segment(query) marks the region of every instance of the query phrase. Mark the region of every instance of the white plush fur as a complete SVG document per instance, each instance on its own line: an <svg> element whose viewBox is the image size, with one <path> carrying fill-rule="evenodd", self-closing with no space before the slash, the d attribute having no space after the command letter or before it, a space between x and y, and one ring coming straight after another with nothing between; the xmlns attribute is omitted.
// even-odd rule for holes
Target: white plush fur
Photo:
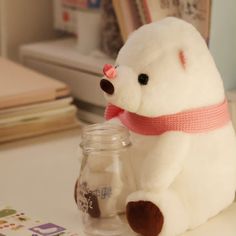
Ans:
<svg viewBox="0 0 236 236"><path fill-rule="evenodd" d="M211 217L217 214L233 202L236 186L236 145L234 132L231 122L224 127L207 133L191 134L180 132L167 132L158 136L145 136L131 132L132 144L131 167L130 178L134 177L136 184L136 190L131 192L127 197L126 202L133 201L146 200L151 201L159 207L164 216L164 225L160 236L174 236L205 222ZM118 66L116 79L110 80L114 86L116 92L112 95L105 95L108 101L122 108L143 116L154 117L167 114L172 114L190 109L217 104L223 101L225 96L221 78L213 60L204 41L194 27L184 21L173 18L167 18L159 22L146 25L134 32L120 51L116 62ZM141 86L138 82L139 73L147 73L150 78L147 85ZM186 69L181 65L178 55L179 50L183 50L186 58ZM119 123L119 119L115 118L107 122Z"/></svg>
<svg viewBox="0 0 236 236"><path fill-rule="evenodd" d="M146 116L153 117L165 114L170 114L196 107L200 107L221 102L224 98L224 92L221 78L219 73L204 41L200 34L189 24L174 18L168 18L158 23L154 23L143 26L133 33L120 51L116 63L118 66L118 77L112 81L115 87L115 95L106 95L107 100L114 104L136 113ZM140 86L137 82L137 78L139 73L147 73L150 78L148 86ZM178 56L179 50L183 50L186 57L186 70L184 70L179 62Z"/></svg>

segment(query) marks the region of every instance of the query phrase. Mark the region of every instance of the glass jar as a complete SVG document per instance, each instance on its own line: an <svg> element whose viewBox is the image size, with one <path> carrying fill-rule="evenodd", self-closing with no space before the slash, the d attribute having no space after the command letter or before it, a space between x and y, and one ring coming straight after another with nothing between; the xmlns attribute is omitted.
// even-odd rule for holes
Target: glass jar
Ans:
<svg viewBox="0 0 236 236"><path fill-rule="evenodd" d="M78 206L82 213L83 223L85 233L92 235L121 235L125 227L120 217L125 211L125 201L128 194L132 188L133 182L131 178L129 150L131 144L128 130L124 127L119 125L107 123L103 123L101 124L89 125L82 130L82 141L80 147L82 148L83 156L80 170L80 174L77 182L76 193L76 201Z"/></svg>

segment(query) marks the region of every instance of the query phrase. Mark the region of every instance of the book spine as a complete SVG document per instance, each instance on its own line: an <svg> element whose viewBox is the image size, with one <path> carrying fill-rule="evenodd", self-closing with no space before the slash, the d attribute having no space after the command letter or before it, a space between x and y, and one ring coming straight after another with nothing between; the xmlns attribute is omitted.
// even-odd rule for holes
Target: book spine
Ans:
<svg viewBox="0 0 236 236"><path fill-rule="evenodd" d="M142 0L142 6L146 22L147 23L151 23L153 21L151 15L149 7L148 0Z"/></svg>

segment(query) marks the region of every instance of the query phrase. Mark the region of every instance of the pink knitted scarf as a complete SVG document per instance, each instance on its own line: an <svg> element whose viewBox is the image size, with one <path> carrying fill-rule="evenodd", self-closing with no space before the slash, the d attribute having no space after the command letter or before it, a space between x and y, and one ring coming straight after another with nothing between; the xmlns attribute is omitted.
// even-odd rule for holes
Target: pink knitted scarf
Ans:
<svg viewBox="0 0 236 236"><path fill-rule="evenodd" d="M106 107L105 115L105 119L108 120L114 117L118 117L123 124L130 130L136 133L147 135L159 135L167 131L180 131L188 133L200 133L214 130L224 126L230 121L230 117L228 109L226 98L221 104L206 107L185 111L170 115L165 115L157 117L147 117L141 116L137 114L129 112L118 107L114 105L110 104Z"/></svg>

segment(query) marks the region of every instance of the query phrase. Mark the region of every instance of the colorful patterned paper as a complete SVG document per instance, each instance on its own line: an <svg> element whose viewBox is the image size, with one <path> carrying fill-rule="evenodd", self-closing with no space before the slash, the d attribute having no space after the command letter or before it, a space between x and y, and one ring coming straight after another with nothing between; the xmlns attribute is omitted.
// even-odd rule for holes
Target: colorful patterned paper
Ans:
<svg viewBox="0 0 236 236"><path fill-rule="evenodd" d="M67 229L66 228L50 222L34 219L29 216L24 212L23 211L19 211L11 207L0 207L0 236L78 236L80 235Z"/></svg>

